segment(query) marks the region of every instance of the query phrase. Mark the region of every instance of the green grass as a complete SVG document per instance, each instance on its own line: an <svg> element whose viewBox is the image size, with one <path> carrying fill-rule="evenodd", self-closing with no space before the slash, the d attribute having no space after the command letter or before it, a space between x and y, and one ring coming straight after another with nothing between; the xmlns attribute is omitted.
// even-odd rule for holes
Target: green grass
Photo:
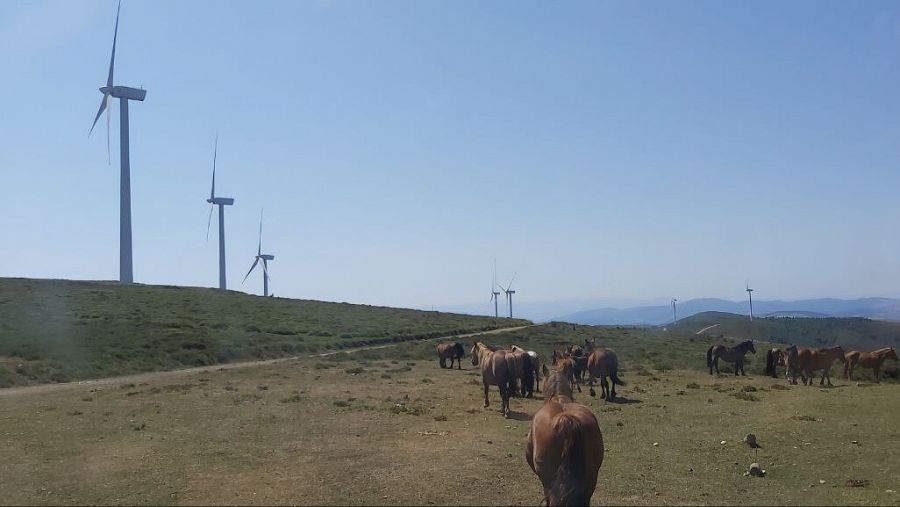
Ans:
<svg viewBox="0 0 900 507"><path fill-rule="evenodd" d="M68 381L231 362L274 358L479 331L528 323L523 321L361 305L261 297L210 289L51 280L0 279L0 387Z"/></svg>

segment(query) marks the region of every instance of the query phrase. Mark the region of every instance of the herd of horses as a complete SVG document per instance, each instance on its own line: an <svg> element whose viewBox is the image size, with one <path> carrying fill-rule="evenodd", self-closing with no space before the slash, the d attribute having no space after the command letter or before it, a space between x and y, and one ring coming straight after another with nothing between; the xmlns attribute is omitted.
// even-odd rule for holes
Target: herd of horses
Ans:
<svg viewBox="0 0 900 507"><path fill-rule="evenodd" d="M784 349L774 348L767 351L765 374L778 379L777 367L782 366L786 368L785 375L791 384L796 385L798 376L802 379L803 385L812 385L817 371L821 371L820 385L832 386L830 372L832 365L837 361L843 363L843 377L852 380L856 366L873 369L875 382L880 381L882 365L886 359L898 360L898 355L893 347L886 347L870 352L853 350L845 352L842 347L809 348L792 345ZM744 357L747 352L756 353L753 342L749 340L732 347L717 345L710 347L707 352L707 364L711 375L714 370L719 373L718 360L721 359L735 364L734 375L744 375Z"/></svg>
<svg viewBox="0 0 900 507"><path fill-rule="evenodd" d="M593 386L595 380L600 380L601 398L611 401L615 399L615 385L625 385L618 375L618 358L613 350L597 346L594 340L585 339L583 346L570 344L563 350L554 350L551 357L551 368L541 363L537 353L514 345L507 348L494 347L476 340L471 349L472 365L480 368L484 393L484 408L490 407L489 394L491 386L497 386L500 392L501 402L500 412L507 418L510 414L509 401L512 396L531 397L543 387L544 403L532 418L527 440L526 461L542 483L545 505L588 505L596 487L598 473L602 463L604 450L602 434L596 417L591 409L574 401L573 393L576 389L580 392L586 376L591 396L596 396ZM440 368L452 368L455 361L459 370L465 352L461 343L447 342L437 346Z"/></svg>
<svg viewBox="0 0 900 507"><path fill-rule="evenodd" d="M591 409L573 400L575 390L580 392L586 376L591 396L595 396L594 381L599 380L602 400L613 401L616 396L615 387L625 385L618 375L618 357L611 349L597 346L593 340L585 339L583 345L568 344L564 350L554 350L548 367L546 363L542 365L536 353L514 345L504 348L491 346L479 341L474 342L470 352L472 365L480 368L484 393L484 407L489 408L489 388L496 385L500 391L501 405L500 412L507 418L510 414L509 401L512 396L531 397L543 387L544 403L532 417L526 444L526 461L542 483L545 505L588 505L596 487L598 474L604 458L603 436L596 417ZM786 377L795 386L799 375L805 385L812 385L815 373L822 370L821 384L831 385L829 371L836 360L844 363L844 377L852 380L855 367L872 368L877 382L885 359L899 360L893 346L870 352L853 351L845 352L841 347L807 348L793 345L784 349L772 348L766 354L766 374L778 379L777 367L786 367ZM744 358L747 353L756 353L753 341L748 339L735 346L715 345L707 349L707 364L710 373L719 373L718 360L734 364L734 375L745 375ZM460 370L465 353L465 347L459 342L445 342L437 346L440 368L453 368L454 361Z"/></svg>

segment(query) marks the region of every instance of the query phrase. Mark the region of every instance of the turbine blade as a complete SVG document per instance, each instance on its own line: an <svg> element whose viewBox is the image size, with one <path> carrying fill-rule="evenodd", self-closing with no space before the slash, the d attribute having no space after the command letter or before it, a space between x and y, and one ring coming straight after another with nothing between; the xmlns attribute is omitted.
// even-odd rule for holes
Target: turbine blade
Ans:
<svg viewBox="0 0 900 507"><path fill-rule="evenodd" d="M263 210L261 210L260 224L259 231L258 253L258 255L262 255L261 252L261 242L262 230L263 214ZM264 263L264 268L265 266L265 261Z"/></svg>
<svg viewBox="0 0 900 507"><path fill-rule="evenodd" d="M512 287L513 282L515 279L517 275L517 273L514 273L514 275L511 279L507 286L508 289Z"/></svg>
<svg viewBox="0 0 900 507"><path fill-rule="evenodd" d="M117 9L117 13L114 33L114 37L111 55L110 64L107 82L108 88L113 86L114 65L117 34L121 4L121 0L119 0Z"/></svg>
<svg viewBox="0 0 900 507"><path fill-rule="evenodd" d="M209 235L211 224L211 220L213 213L214 205L210 203L208 222L208 224L206 236L206 241L208 242Z"/></svg>
<svg viewBox="0 0 900 507"><path fill-rule="evenodd" d="M210 199L215 199L215 179L216 167L217 153L217 149L218 133L216 136L214 148L214 158L212 178L212 183L211 190Z"/></svg>
<svg viewBox="0 0 900 507"><path fill-rule="evenodd" d="M110 134L111 110L112 98L111 94L106 94L107 105L106 109L107 127L107 143L108 161L108 165L112 164L111 163Z"/></svg>
<svg viewBox="0 0 900 507"><path fill-rule="evenodd" d="M243 283L249 276L255 268L257 265L259 261L259 257L257 257L254 261L244 278L242 282Z"/></svg>
<svg viewBox="0 0 900 507"><path fill-rule="evenodd" d="M89 133L89 137L90 136L97 122L104 111L107 107L107 94L103 95L98 111L96 115Z"/></svg>

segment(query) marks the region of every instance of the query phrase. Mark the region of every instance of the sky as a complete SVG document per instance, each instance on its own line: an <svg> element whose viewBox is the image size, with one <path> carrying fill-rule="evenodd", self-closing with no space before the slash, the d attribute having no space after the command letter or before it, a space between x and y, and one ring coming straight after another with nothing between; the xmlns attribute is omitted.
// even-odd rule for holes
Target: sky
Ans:
<svg viewBox="0 0 900 507"><path fill-rule="evenodd" d="M525 302L572 300L637 301L720 297L742 300L747 279L760 299L823 297L900 296L900 2L545 1L311 1L124 0L117 47L116 84L148 89L145 102L130 104L134 275L138 283L201 286L218 285L216 218L208 242L206 230L214 138L219 135L217 191L237 202L225 211L229 288L261 294L261 273L240 284L256 253L260 209L265 208L263 249L277 257L269 267L276 296L426 308L483 302L487 313L494 257L504 284L515 274L516 299ZM105 121L88 137L107 74L116 7L114 0L7 0L0 3L0 97L0 276L110 280L118 278L118 103L112 108L112 164L107 163Z"/></svg>

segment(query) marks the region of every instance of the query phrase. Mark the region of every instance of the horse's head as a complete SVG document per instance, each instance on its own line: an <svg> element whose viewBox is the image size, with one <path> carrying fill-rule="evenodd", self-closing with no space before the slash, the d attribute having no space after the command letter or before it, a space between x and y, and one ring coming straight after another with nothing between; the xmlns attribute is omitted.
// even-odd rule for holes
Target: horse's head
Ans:
<svg viewBox="0 0 900 507"><path fill-rule="evenodd" d="M589 339L585 338L584 343L584 350L588 352L593 351L596 347L594 338Z"/></svg>
<svg viewBox="0 0 900 507"><path fill-rule="evenodd" d="M572 383L574 376L574 372L570 373L561 371L558 367L551 371L544 364L543 369L544 378L543 379L543 388L545 400L551 401L554 396L564 396L573 400Z"/></svg>
<svg viewBox="0 0 900 507"><path fill-rule="evenodd" d="M896 350L892 347L890 347L884 356L888 359L900 360L898 357Z"/></svg>
<svg viewBox="0 0 900 507"><path fill-rule="evenodd" d="M747 349L748 350L755 355L756 351L752 340L749 340L745 342Z"/></svg>
<svg viewBox="0 0 900 507"><path fill-rule="evenodd" d="M841 362L845 361L845 353L842 347L838 345L831 349L833 354L835 358L840 360Z"/></svg>
<svg viewBox="0 0 900 507"><path fill-rule="evenodd" d="M475 342L471 350L472 361L472 365L476 367L479 363L478 350L478 342Z"/></svg>

